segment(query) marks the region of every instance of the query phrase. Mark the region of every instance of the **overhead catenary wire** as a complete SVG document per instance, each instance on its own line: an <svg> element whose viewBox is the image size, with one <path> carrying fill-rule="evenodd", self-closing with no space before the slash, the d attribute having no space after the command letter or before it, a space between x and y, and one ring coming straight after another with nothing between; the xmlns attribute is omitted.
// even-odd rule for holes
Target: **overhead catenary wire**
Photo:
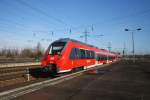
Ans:
<svg viewBox="0 0 150 100"><path fill-rule="evenodd" d="M125 18L132 17L138 15L144 14L148 12L150 12L150 9L145 9L147 10L144 10L130 14L129 15L121 16L114 18L108 19L109 22L112 21L120 20ZM37 12L48 17L49 17L51 16L50 15L40 9L33 6L32 6L24 1L22 0L15 0L18 2L23 5L28 7ZM75 27L72 27L69 29L73 30L80 29L78 28L85 27L83 28L87 27L91 27L92 32L93 30L93 25L96 25L101 23L103 22L98 22L96 23L87 25L83 25ZM59 19L52 16L50 17L52 18L53 18L57 20L58 22L62 22L63 21ZM57 29L55 30L59 31L63 31L67 29L59 29L61 30ZM104 23L106 22L105 20ZM20 26L22 26L21 24ZM68 28L67 30L69 30Z"/></svg>
<svg viewBox="0 0 150 100"><path fill-rule="evenodd" d="M57 18L57 19L54 17L47 14L46 12L42 11L41 9L35 7L30 5L31 5L22 0L16 0L17 2L43 15L47 16L47 17L52 17L54 20L57 20L58 22L62 22L62 20ZM62 29L54 29L52 30L52 29L51 30L43 31L43 30L32 30L32 32L42 32L42 33L45 32L47 33L51 31L64 31L64 30L67 30L68 31L68 33L72 33L72 30L75 30L79 28L85 27L84 26L72 27L71 28L66 28L64 29L63 27ZM22 25L21 24L20 25L16 23L11 23L17 25L17 26L21 26L21 27L25 25ZM26 30L29 31L29 29ZM65 24L64 22L63 23ZM13 8L14 8L14 7ZM10 21L9 21L10 22ZM24 27L25 28L25 27ZM25 29L24 29L25 30ZM30 30L31 31L31 30Z"/></svg>
<svg viewBox="0 0 150 100"><path fill-rule="evenodd" d="M133 13L134 14L124 15L126 16L121 16L109 19L107 21L101 22L97 22L93 24L85 25L81 25L76 27L72 27L63 29L57 29L51 30L49 31L49 30L46 32L54 31L62 31L67 30L68 32L69 33L74 33L72 32L78 29L83 27L83 28L87 27L91 28L92 31L95 29L92 27L98 24L105 23L112 21L121 20L126 18L133 17L139 15L146 14L144 13L150 12L150 9L146 9L146 10L141 11ZM43 15L51 18L60 23L62 23L63 22L65 24L61 19L56 18L48 14L44 11L31 5L23 0L15 0L18 2L23 5L28 7L33 10ZM22 26L23 25L19 25L18 23L18 26ZM17 25L17 23L15 24ZM33 29L32 31L34 31ZM70 31L71 29L71 32Z"/></svg>
<svg viewBox="0 0 150 100"><path fill-rule="evenodd" d="M25 20L27 16L34 17L35 20L37 18L38 19L38 23L41 25L44 25L46 22L46 25L50 23L52 24L50 25L54 25L56 23L53 23L44 18L41 17L43 16L38 16L38 17L33 14L32 15L33 12L32 13L30 12L26 10L24 10L22 6L24 6L17 2L18 1L11 3L13 2L7 2L7 0L1 0L1 4L2 3L12 8L13 9L9 9L8 13L12 14L11 15L11 17L13 13L15 16L13 16L13 17L17 18L16 17L19 19L20 19L24 21ZM20 25L20 27L23 27L24 29L28 29L31 27L24 25ZM12 21L20 24L22 24L21 21L17 22L19 21L15 19L15 22L14 20ZM11 24L15 24L9 21L6 21L10 23ZM26 16L22 16L25 12L26 14ZM18 13L20 14L17 14L17 17L16 14L14 13ZM3 20L1 19L0 19L1 22ZM44 22L44 24L42 23L40 22ZM36 14L37 12L34 11ZM16 4L18 5L13 5ZM13 19L14 19L14 18L10 18Z"/></svg>
<svg viewBox="0 0 150 100"><path fill-rule="evenodd" d="M2 28L6 28L9 27L10 24L12 24L12 28L13 27L18 30L27 31L34 32L32 33L37 32L41 32L41 30L35 29L37 30L28 29L31 28L19 22L12 20L11 20L7 18L0 18L0 22L3 22L1 23L0 24L0 25L4 25L6 26ZM14 6L8 2L4 1L2 2L10 5L8 6L12 6L14 8L16 7ZM52 30L53 29L45 31L47 33L51 32ZM65 29L55 29L58 31L62 31ZM25 1L15 0L23 3L24 2L25 4ZM34 8L35 8L36 7L32 7L30 4L30 7ZM25 18L21 16L20 16L18 17ZM14 10L17 11L17 10L18 9ZM14 26L15 24L15 28ZM26 2L26 4L27 4L27 3ZM30 8L30 9L31 9L32 8ZM35 10L36 9L34 9L34 10ZM40 12L40 14L41 14L41 13ZM48 15L47 14L47 16L48 16ZM50 17L50 16L49 15L49 17ZM39 17L38 16L38 18L39 18ZM43 19L42 18L42 20L43 20ZM11 33L11 32L10 31L10 33ZM42 31L42 33L43 33L43 32Z"/></svg>
<svg viewBox="0 0 150 100"><path fill-rule="evenodd" d="M33 10L43 15L56 21L62 24L66 25L66 23L62 20L55 17L49 14L48 14L44 11L39 8L32 6L30 4L23 0L16 0L17 2L27 7L28 7Z"/></svg>

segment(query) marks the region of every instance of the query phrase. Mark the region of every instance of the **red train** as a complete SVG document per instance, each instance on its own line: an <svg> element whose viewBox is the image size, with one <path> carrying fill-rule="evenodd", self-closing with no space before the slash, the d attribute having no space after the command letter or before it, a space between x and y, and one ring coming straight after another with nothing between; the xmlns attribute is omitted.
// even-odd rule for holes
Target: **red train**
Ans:
<svg viewBox="0 0 150 100"><path fill-rule="evenodd" d="M62 39L60 39L53 42L48 48L45 53L43 58L41 62L42 67L47 70L51 71L51 72L56 74L57 73L65 72L70 71L74 69L80 68L84 69L90 67L92 67L96 65L100 65L105 63L109 63L114 61L117 60L118 55L114 53L112 53L102 49L100 49L91 45L86 44L72 39L66 38Z"/></svg>

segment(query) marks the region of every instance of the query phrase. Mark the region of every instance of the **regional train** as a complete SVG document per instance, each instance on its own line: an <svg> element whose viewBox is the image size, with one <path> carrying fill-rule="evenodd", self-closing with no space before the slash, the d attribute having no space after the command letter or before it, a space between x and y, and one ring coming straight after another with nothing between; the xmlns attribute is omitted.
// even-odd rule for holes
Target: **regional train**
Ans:
<svg viewBox="0 0 150 100"><path fill-rule="evenodd" d="M67 38L65 38L57 40L50 44L44 55L44 56L41 61L41 64L42 68L51 72L54 74L66 72L71 71L75 69L82 68L80 69L85 69L90 67L94 67L96 65L101 65L106 63L110 63L117 60L118 56L118 54L110 52L109 52L106 50L97 48L97 47L87 44L83 43L79 41Z"/></svg>

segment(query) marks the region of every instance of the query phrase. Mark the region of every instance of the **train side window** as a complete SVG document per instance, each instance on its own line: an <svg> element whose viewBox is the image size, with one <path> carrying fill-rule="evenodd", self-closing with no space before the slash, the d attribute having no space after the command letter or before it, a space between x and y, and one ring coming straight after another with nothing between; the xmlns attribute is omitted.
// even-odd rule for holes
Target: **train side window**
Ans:
<svg viewBox="0 0 150 100"><path fill-rule="evenodd" d="M92 58L92 54L90 50L89 52L90 56L89 55L90 60Z"/></svg>
<svg viewBox="0 0 150 100"><path fill-rule="evenodd" d="M93 58L92 57L92 51L89 51L90 54L89 59Z"/></svg>
<svg viewBox="0 0 150 100"><path fill-rule="evenodd" d="M109 56L109 61L111 58L111 56Z"/></svg>
<svg viewBox="0 0 150 100"><path fill-rule="evenodd" d="M80 55L81 59L85 59L86 58L85 51L86 50L80 49L80 53L81 57Z"/></svg>
<svg viewBox="0 0 150 100"><path fill-rule="evenodd" d="M87 50L84 50L84 53L85 57L83 58L87 59L88 54L87 56Z"/></svg>
<svg viewBox="0 0 150 100"><path fill-rule="evenodd" d="M103 58L105 60L107 60L107 56L104 55Z"/></svg>
<svg viewBox="0 0 150 100"><path fill-rule="evenodd" d="M100 62L100 55L98 53L96 58L98 62L99 60Z"/></svg>
<svg viewBox="0 0 150 100"><path fill-rule="evenodd" d="M104 60L104 56L102 54L101 56L101 60Z"/></svg>
<svg viewBox="0 0 150 100"><path fill-rule="evenodd" d="M74 47L71 51L70 55L70 59L75 59L75 49Z"/></svg>
<svg viewBox="0 0 150 100"><path fill-rule="evenodd" d="M95 57L98 62L99 59L99 54L95 54Z"/></svg>
<svg viewBox="0 0 150 100"><path fill-rule="evenodd" d="M106 56L103 56L103 60L107 59L106 58Z"/></svg>
<svg viewBox="0 0 150 100"><path fill-rule="evenodd" d="M86 50L86 58L88 59L92 58L91 57L90 51Z"/></svg>
<svg viewBox="0 0 150 100"><path fill-rule="evenodd" d="M102 60L101 59L101 55L98 55L98 61Z"/></svg>
<svg viewBox="0 0 150 100"><path fill-rule="evenodd" d="M80 50L77 48L75 48L76 58L76 59L80 59Z"/></svg>
<svg viewBox="0 0 150 100"><path fill-rule="evenodd" d="M93 51L91 51L91 58L94 59L95 57L95 52Z"/></svg>
<svg viewBox="0 0 150 100"><path fill-rule="evenodd" d="M98 54L96 52L95 57L95 59L98 60Z"/></svg>
<svg viewBox="0 0 150 100"><path fill-rule="evenodd" d="M71 51L70 55L70 59L80 59L80 50L77 48L73 48Z"/></svg>
<svg viewBox="0 0 150 100"><path fill-rule="evenodd" d="M112 59L112 56L110 56L110 59Z"/></svg>
<svg viewBox="0 0 150 100"><path fill-rule="evenodd" d="M106 56L106 60L109 60L109 56Z"/></svg>
<svg viewBox="0 0 150 100"><path fill-rule="evenodd" d="M108 60L108 56L105 56L105 60Z"/></svg>
<svg viewBox="0 0 150 100"><path fill-rule="evenodd" d="M92 51L89 51L90 55L90 57L88 58L92 59Z"/></svg>

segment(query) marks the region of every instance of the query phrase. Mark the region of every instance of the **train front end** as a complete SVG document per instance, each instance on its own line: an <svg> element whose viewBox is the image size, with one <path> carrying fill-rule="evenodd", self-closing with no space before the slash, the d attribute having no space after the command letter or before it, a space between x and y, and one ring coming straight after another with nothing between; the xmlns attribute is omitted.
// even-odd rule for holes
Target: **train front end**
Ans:
<svg viewBox="0 0 150 100"><path fill-rule="evenodd" d="M43 71L48 72L48 71L54 74L58 74L57 73L59 70L58 65L61 61L62 63L62 57L65 46L67 42L61 41L56 41L52 43L48 48L45 53L43 58L41 62L41 65L43 69Z"/></svg>

